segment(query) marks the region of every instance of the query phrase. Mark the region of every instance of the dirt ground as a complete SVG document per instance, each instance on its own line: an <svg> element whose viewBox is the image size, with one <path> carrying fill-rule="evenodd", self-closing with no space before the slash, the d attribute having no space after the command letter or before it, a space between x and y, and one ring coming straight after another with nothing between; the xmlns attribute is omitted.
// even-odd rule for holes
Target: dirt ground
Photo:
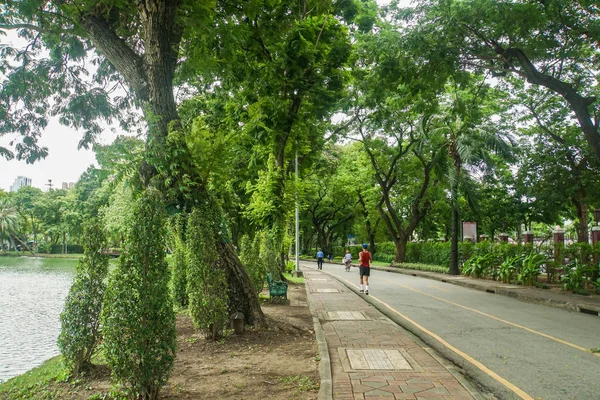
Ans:
<svg viewBox="0 0 600 400"><path fill-rule="evenodd" d="M188 316L180 313L177 319L178 341L178 352L173 373L167 385L161 392L160 399L316 399L319 387L317 347L314 337L312 317L307 305L304 285L290 284L288 291L291 304L270 304L267 300L260 304L272 327L267 330L248 330L242 335L229 334L219 342L208 342L195 331ZM63 394L60 398L72 400L89 399L111 399L107 395L111 389L108 367L100 367L87 379L81 380L75 384L56 384Z"/></svg>

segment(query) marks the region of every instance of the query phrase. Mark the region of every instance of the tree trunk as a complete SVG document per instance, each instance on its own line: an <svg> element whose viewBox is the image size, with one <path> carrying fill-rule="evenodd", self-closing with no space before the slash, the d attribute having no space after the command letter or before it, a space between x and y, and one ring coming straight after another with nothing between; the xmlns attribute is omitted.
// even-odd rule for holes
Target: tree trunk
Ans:
<svg viewBox="0 0 600 400"><path fill-rule="evenodd" d="M583 199L581 191L578 192L578 197L572 199L574 205L575 205L578 222L576 227L578 239L579 243L589 243L588 224L588 206Z"/></svg>
<svg viewBox="0 0 600 400"><path fill-rule="evenodd" d="M219 256L217 266L224 270L227 278L228 285L229 309L229 313L239 312L243 313L247 324L259 326L264 326L266 323L264 315L260 307L256 294L253 289L248 275L233 248L229 243L222 242L217 244L217 252Z"/></svg>
<svg viewBox="0 0 600 400"><path fill-rule="evenodd" d="M406 250L408 239L407 235L402 237L395 240L394 241L396 250L395 255L395 259L393 260L397 263L404 263L406 259Z"/></svg>
<svg viewBox="0 0 600 400"><path fill-rule="evenodd" d="M452 215L451 226L451 242L449 266L449 275L458 275L460 274L458 262L459 219L458 202L458 185L460 173L460 166L455 164L455 175L451 190Z"/></svg>

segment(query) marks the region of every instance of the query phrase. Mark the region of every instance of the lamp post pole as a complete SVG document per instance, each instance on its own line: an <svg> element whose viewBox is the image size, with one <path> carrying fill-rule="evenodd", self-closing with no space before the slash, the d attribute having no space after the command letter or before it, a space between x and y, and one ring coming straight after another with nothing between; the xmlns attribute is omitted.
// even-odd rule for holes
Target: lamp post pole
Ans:
<svg viewBox="0 0 600 400"><path fill-rule="evenodd" d="M299 211L298 188L298 180L299 176L298 171L298 152L296 148L295 161L295 180L296 184L295 195L295 270L292 275L296 277L300 277L303 275L299 265L300 258L299 257Z"/></svg>

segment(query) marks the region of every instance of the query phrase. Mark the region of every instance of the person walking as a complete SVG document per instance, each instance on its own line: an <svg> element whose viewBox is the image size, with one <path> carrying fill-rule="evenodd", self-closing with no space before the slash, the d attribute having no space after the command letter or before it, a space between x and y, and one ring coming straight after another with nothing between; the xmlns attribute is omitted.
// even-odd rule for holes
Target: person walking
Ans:
<svg viewBox="0 0 600 400"><path fill-rule="evenodd" d="M316 255L317 260L317 264L318 270L322 270L323 264L324 253L319 249Z"/></svg>
<svg viewBox="0 0 600 400"><path fill-rule="evenodd" d="M360 293L364 293L365 295L369 295L369 284L370 268L370 264L372 260L371 253L367 250L368 246L366 243L362 245L363 250L359 254L359 259L360 289Z"/></svg>
<svg viewBox="0 0 600 400"><path fill-rule="evenodd" d="M346 272L350 271L351 262L352 258L351 254L349 250L346 250L346 254L344 256L344 263Z"/></svg>

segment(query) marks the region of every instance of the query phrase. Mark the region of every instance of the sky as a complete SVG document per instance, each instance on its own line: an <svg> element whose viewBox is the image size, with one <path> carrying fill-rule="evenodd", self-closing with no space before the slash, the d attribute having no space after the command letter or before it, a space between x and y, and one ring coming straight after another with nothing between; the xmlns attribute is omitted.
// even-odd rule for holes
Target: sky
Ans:
<svg viewBox="0 0 600 400"><path fill-rule="evenodd" d="M54 187L60 188L63 182L76 182L84 171L91 165L96 165L95 157L93 151L84 149L78 150L77 145L83 133L62 125L55 119L50 121L39 141L40 145L48 147L49 155L44 159L33 164L27 164L23 161L13 160L8 161L0 156L0 189L8 191L18 175L32 179L32 186L42 189L47 189L48 180L51 179ZM114 132L107 128L105 132L99 139L102 144L110 144L120 132ZM0 36L0 43L18 43L19 40L13 32L8 32L8 36ZM0 146L7 146L10 140L16 137L9 135L0 138ZM378 4L383 5L389 3L389 0L379 0ZM408 5L409 0L403 0L401 4Z"/></svg>
<svg viewBox="0 0 600 400"><path fill-rule="evenodd" d="M52 120L43 133L39 141L40 145L49 147L49 155L44 159L28 165L25 161L19 161L15 159L8 161L0 156L0 189L8 191L18 175L32 179L32 186L44 189L50 178L54 187L61 187L62 182L76 182L84 171L91 165L96 165L94 151L84 149L78 150L77 145L83 134L72 129L59 124L56 120ZM107 144L113 141L117 134L107 129L100 139L102 144ZM9 141L9 135L0 139L0 145L6 145Z"/></svg>

